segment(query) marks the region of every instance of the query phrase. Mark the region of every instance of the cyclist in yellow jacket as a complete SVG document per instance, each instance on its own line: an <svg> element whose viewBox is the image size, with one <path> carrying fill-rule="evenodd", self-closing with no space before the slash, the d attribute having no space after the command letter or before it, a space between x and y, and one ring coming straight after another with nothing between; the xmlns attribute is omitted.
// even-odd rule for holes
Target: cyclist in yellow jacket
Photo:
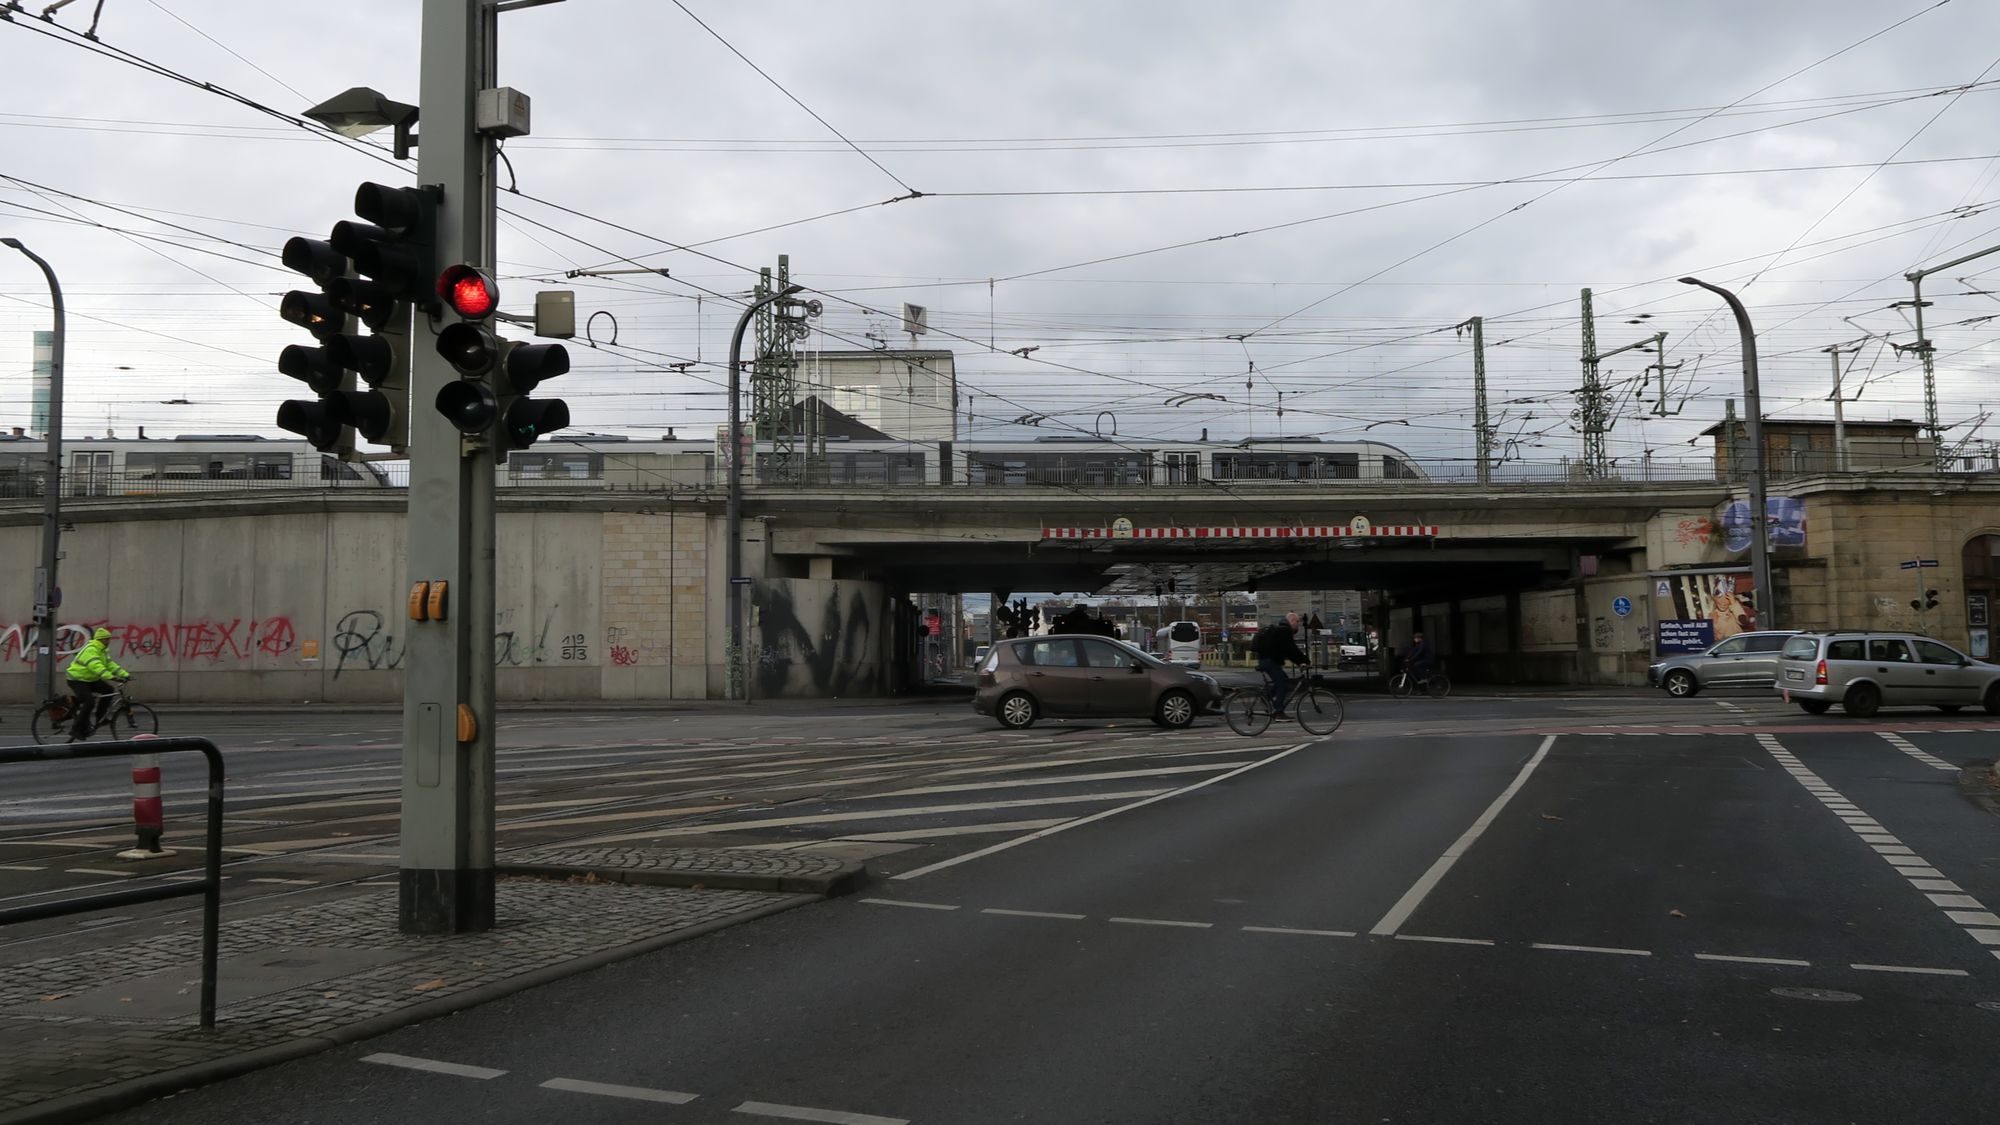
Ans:
<svg viewBox="0 0 2000 1125"><path fill-rule="evenodd" d="M112 635L108 628L100 627L95 630L92 638L77 654L66 671L70 689L78 702L70 736L71 741L85 739L98 723L102 723L114 693L110 680L123 681L130 679L129 673L109 657L106 646Z"/></svg>

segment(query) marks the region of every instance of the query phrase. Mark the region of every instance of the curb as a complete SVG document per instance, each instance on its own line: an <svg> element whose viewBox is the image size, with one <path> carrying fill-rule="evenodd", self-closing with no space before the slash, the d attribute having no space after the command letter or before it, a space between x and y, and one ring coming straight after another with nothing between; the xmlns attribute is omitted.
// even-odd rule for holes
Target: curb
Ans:
<svg viewBox="0 0 2000 1125"><path fill-rule="evenodd" d="M449 996L336 1028L323 1035L292 1039L54 1099L9 1112L0 1112L0 1125L71 1125L151 1100L371 1038L402 1027L440 1017L719 931L823 900L818 895L798 894L765 906L535 970Z"/></svg>
<svg viewBox="0 0 2000 1125"><path fill-rule="evenodd" d="M589 876L603 882L683 888L733 890L801 894L830 898L854 893L867 883L869 876L864 864L850 861L828 875L773 875L733 872L710 872L664 869L634 869L573 864L497 863L494 874L562 879Z"/></svg>
<svg viewBox="0 0 2000 1125"><path fill-rule="evenodd" d="M1977 763L1962 768L1956 780L1959 790L1975 804L1992 814L2000 815L2000 766L1993 763Z"/></svg>

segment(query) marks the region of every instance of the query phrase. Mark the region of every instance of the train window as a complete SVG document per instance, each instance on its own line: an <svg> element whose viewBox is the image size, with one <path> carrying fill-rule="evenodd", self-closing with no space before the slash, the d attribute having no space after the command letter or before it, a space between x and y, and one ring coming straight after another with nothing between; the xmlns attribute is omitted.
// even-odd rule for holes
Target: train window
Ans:
<svg viewBox="0 0 2000 1125"><path fill-rule="evenodd" d="M320 460L320 480L325 481L360 481L365 479L354 467L332 456L323 456Z"/></svg>
<svg viewBox="0 0 2000 1125"><path fill-rule="evenodd" d="M290 454L259 454L251 456L251 474L254 480L290 480L293 476L293 460Z"/></svg>
<svg viewBox="0 0 2000 1125"><path fill-rule="evenodd" d="M1420 475L1410 464L1399 457L1385 454L1382 459L1382 474L1385 479L1420 479Z"/></svg>
<svg viewBox="0 0 2000 1125"><path fill-rule="evenodd" d="M1359 454L1351 453L1336 453L1325 455L1322 477L1326 479L1360 479L1360 465Z"/></svg>
<svg viewBox="0 0 2000 1125"><path fill-rule="evenodd" d="M508 464L509 472L516 477L534 479L597 479L603 476L603 454L567 451L550 453L509 453Z"/></svg>

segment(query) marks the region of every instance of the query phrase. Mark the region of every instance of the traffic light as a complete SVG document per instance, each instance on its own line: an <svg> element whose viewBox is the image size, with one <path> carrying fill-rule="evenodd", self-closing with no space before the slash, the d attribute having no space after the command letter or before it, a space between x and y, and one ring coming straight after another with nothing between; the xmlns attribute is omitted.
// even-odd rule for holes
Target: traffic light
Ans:
<svg viewBox="0 0 2000 1125"><path fill-rule="evenodd" d="M1911 600L1912 609L1923 612L1937 608L1939 604L1938 596L1939 591L1935 589L1928 589L1923 592L1922 598Z"/></svg>
<svg viewBox="0 0 2000 1125"><path fill-rule="evenodd" d="M409 343L412 308L435 308L429 282L434 266L435 223L439 193L436 188L395 188L364 182L356 192L354 210L363 221L336 222L328 240L293 238L286 243L281 257L284 265L312 279L321 292L291 291L280 302L280 317L311 332L318 346L289 345L279 356L278 371L306 383L317 400L287 400L278 408L277 425L302 436L323 452L351 455L356 435L403 452L408 442Z"/></svg>
<svg viewBox="0 0 2000 1125"><path fill-rule="evenodd" d="M569 372L568 351L560 344L523 344L499 338L484 322L498 312L499 296L495 280L475 266L460 264L445 269L434 286L438 297L461 319L438 332L436 349L462 377L441 388L434 405L462 434L485 434L500 420L505 450L525 449L541 436L570 425L567 405L560 399L535 400L528 396L544 381Z"/></svg>

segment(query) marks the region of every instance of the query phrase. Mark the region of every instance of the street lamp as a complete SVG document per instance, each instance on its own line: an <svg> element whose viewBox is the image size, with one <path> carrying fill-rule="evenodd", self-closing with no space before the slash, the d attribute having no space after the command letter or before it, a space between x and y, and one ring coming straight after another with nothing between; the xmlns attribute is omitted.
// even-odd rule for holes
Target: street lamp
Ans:
<svg viewBox="0 0 2000 1125"><path fill-rule="evenodd" d="M1758 356L1755 335L1747 310L1735 294L1728 290L1692 277L1682 277L1680 283L1701 287L1722 297L1732 310L1739 329L1743 365L1746 412L1745 427L1750 450L1749 479L1752 535L1751 539L1753 580L1757 589L1759 611L1756 624L1759 629L1770 629L1778 626L1777 598L1771 580L1768 540L1766 485L1767 472L1760 398Z"/></svg>
<svg viewBox="0 0 2000 1125"><path fill-rule="evenodd" d="M61 446L64 360L66 327L65 306L57 278L50 264L15 238L0 238L0 244L17 250L41 268L50 288L54 324L52 337L44 480L44 513L42 535L42 563L37 583L35 613L37 623L36 686L41 699L54 698L54 665L56 654L56 610L59 597L57 578L61 524Z"/></svg>
<svg viewBox="0 0 2000 1125"><path fill-rule="evenodd" d="M804 285L793 283L747 305L733 329L729 350L727 387L728 405L728 470L726 512L727 632L731 679L748 674L743 654L742 587L750 581L742 575L740 524L741 517L742 455L740 404L741 343L746 330L754 314L764 307L803 290ZM749 702L746 677L741 694L745 702Z"/></svg>
<svg viewBox="0 0 2000 1125"><path fill-rule="evenodd" d="M410 129L418 119L418 107L396 102L369 87L354 87L305 111L302 115L322 124L341 136L357 139L385 128L394 128L394 157L399 160L406 159L414 142Z"/></svg>

